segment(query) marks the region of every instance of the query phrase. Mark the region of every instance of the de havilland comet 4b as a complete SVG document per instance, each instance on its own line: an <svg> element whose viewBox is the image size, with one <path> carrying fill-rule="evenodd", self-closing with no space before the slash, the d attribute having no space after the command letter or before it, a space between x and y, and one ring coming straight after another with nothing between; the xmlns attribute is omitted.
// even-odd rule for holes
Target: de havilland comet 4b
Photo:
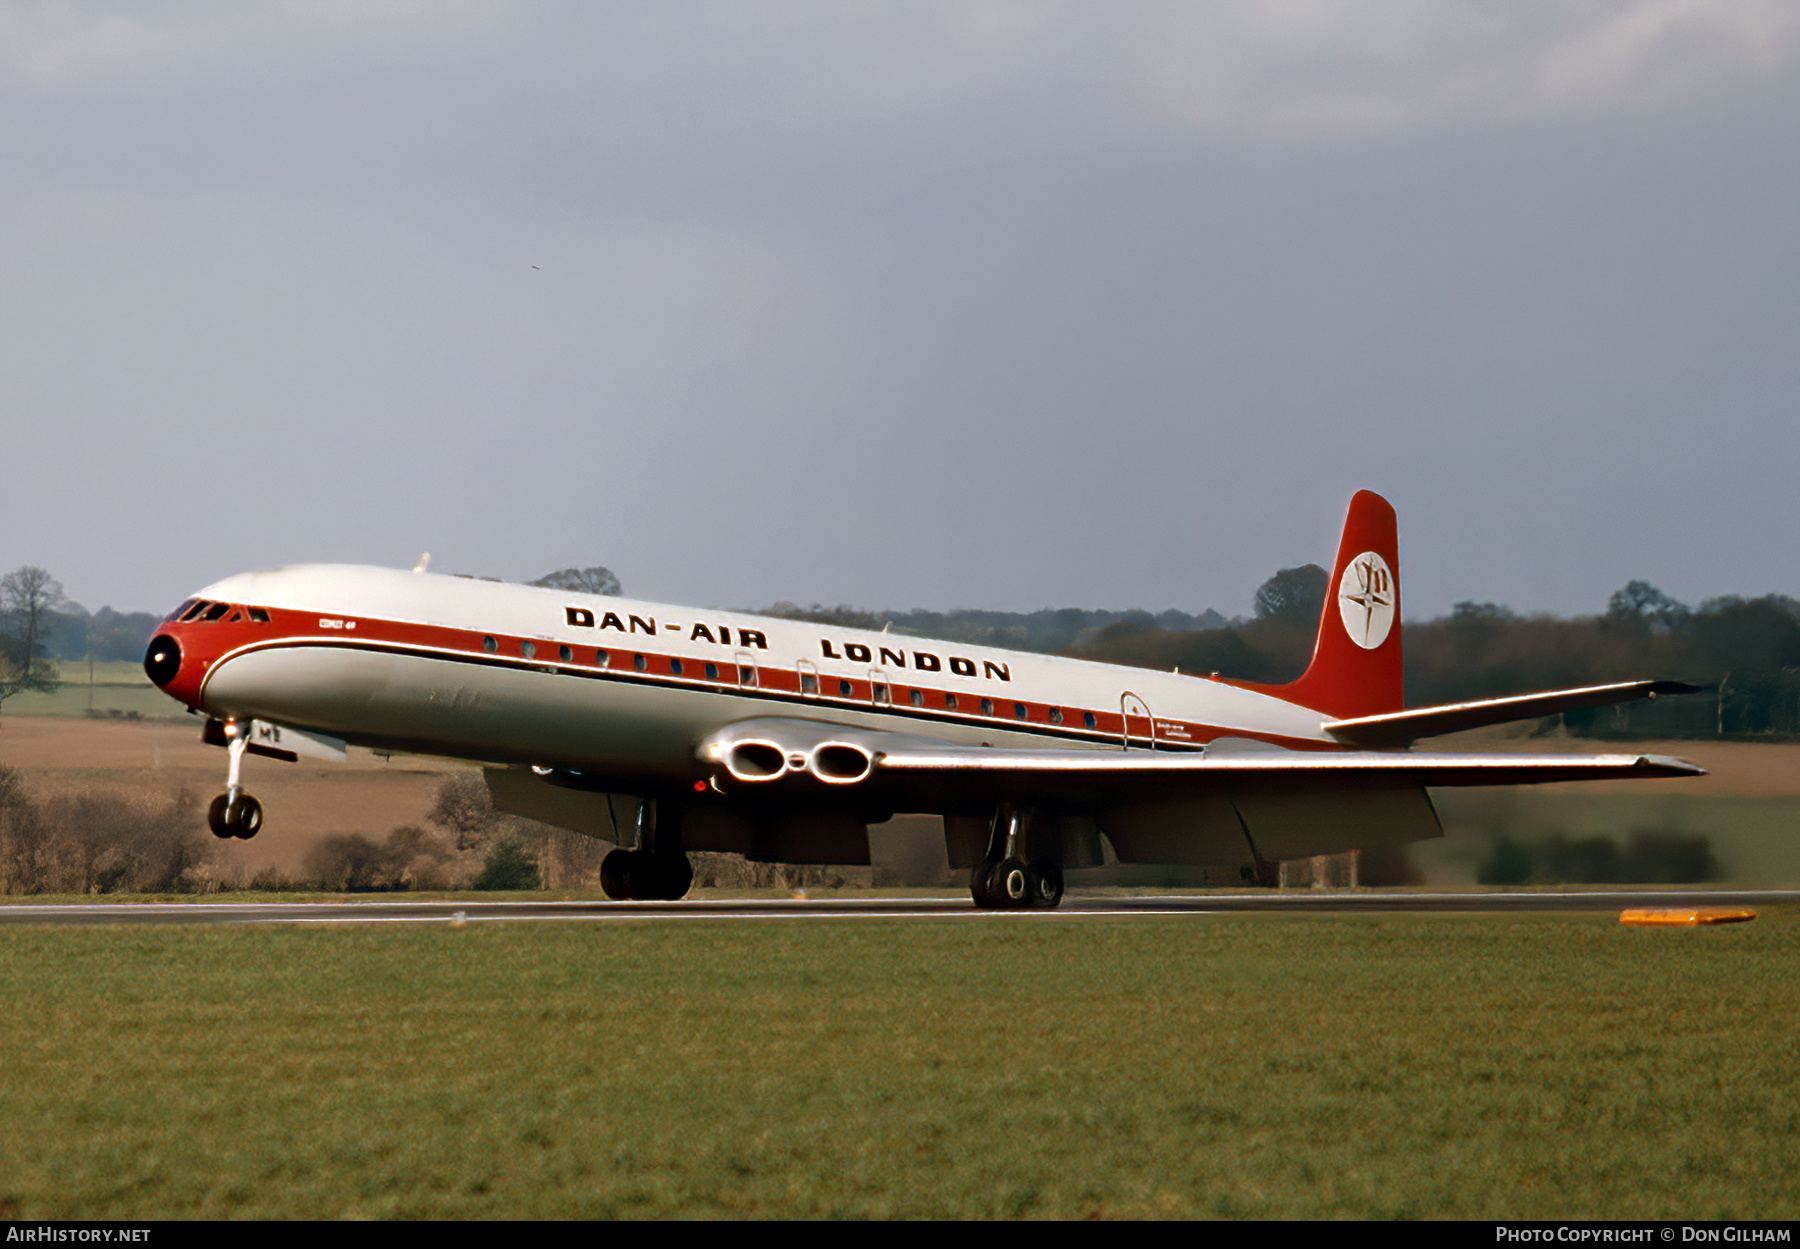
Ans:
<svg viewBox="0 0 1800 1249"><path fill-rule="evenodd" d="M1101 864L1107 843L1119 862L1203 865L1229 879L1268 879L1279 860L1393 845L1442 835L1428 788L1702 774L1674 758L1626 754L1428 753L1411 749L1418 740L1467 728L1689 690L1690 686L1647 680L1424 708L1403 707L1397 520L1383 497L1361 491L1350 505L1310 666L1292 684L1273 686L434 574L349 566L305 566L231 577L204 589L170 615L151 639L144 666L156 685L206 718L206 739L229 748L228 787L211 805L211 828L221 837L255 836L264 812L241 783L244 755L342 754L346 744L481 762L496 807L618 843L602 864L602 885L613 898L678 899L692 882L687 851L733 851L761 861L849 865L869 862L868 826L901 813L942 815L950 864L971 869L972 895L981 907L1055 907L1067 869Z"/></svg>

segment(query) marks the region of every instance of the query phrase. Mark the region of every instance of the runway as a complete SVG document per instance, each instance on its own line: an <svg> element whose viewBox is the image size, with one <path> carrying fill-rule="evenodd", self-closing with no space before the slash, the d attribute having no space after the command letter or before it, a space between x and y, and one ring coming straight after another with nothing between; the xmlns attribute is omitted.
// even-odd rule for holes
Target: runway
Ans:
<svg viewBox="0 0 1800 1249"><path fill-rule="evenodd" d="M1462 893L1377 893L1325 892L1068 896L1056 911L982 911L965 895L883 898L698 899L675 902L549 901L336 901L311 903L195 902L0 904L0 925L334 924L425 923L450 924L537 921L637 922L844 919L959 919L989 922L1071 922L1097 918L1239 914L1404 914L1598 912L1657 907L1768 907L1800 904L1800 890L1667 890L1657 891Z"/></svg>

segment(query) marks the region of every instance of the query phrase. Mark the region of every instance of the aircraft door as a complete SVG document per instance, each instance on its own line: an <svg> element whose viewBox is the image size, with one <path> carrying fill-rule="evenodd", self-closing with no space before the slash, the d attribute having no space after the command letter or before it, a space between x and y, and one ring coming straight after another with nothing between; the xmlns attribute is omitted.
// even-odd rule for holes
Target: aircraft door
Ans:
<svg viewBox="0 0 1800 1249"><path fill-rule="evenodd" d="M871 691L871 703L880 706L886 706L891 704L891 689L884 669L878 667L869 669L869 676Z"/></svg>
<svg viewBox="0 0 1800 1249"><path fill-rule="evenodd" d="M1121 697L1122 733L1122 749L1129 749L1135 741L1155 750L1155 723L1146 702L1137 694L1127 691Z"/></svg>
<svg viewBox="0 0 1800 1249"><path fill-rule="evenodd" d="M819 691L819 680L816 667L812 662L805 660L799 660L796 665L800 692L803 696L810 698L817 698Z"/></svg>
<svg viewBox="0 0 1800 1249"><path fill-rule="evenodd" d="M740 686L751 688L758 686L758 669L754 657L747 651L737 651L735 657L735 662L737 670L737 681Z"/></svg>

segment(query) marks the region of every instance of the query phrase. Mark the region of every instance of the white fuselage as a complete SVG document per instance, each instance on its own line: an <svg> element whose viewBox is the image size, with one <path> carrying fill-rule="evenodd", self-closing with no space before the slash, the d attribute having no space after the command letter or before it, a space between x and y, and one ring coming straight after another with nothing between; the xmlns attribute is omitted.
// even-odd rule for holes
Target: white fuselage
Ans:
<svg viewBox="0 0 1800 1249"><path fill-rule="evenodd" d="M227 617L165 624L204 669L165 689L211 717L270 720L372 747L503 763L525 763L671 778L692 774L696 743L719 728L743 719L776 715L995 746L1194 749L1220 737L1252 739L1294 748L1332 749L1320 712L1219 680L832 626L447 576L352 566L307 566L230 577L199 592L196 602L231 605Z"/></svg>

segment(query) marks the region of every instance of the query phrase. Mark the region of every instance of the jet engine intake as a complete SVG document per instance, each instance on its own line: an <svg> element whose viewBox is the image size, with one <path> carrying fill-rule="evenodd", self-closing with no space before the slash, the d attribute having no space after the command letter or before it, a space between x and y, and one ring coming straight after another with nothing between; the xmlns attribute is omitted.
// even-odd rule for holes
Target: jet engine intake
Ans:
<svg viewBox="0 0 1800 1249"><path fill-rule="evenodd" d="M767 782L777 780L787 774L790 769L787 755L781 746L771 741L756 739L744 739L732 743L724 750L722 758L727 772L735 779L742 782Z"/></svg>
<svg viewBox="0 0 1800 1249"><path fill-rule="evenodd" d="M814 746L807 758L807 769L810 774L826 784L854 784L867 779L873 771L875 763L874 753L866 747L856 743L840 741L826 741Z"/></svg>

